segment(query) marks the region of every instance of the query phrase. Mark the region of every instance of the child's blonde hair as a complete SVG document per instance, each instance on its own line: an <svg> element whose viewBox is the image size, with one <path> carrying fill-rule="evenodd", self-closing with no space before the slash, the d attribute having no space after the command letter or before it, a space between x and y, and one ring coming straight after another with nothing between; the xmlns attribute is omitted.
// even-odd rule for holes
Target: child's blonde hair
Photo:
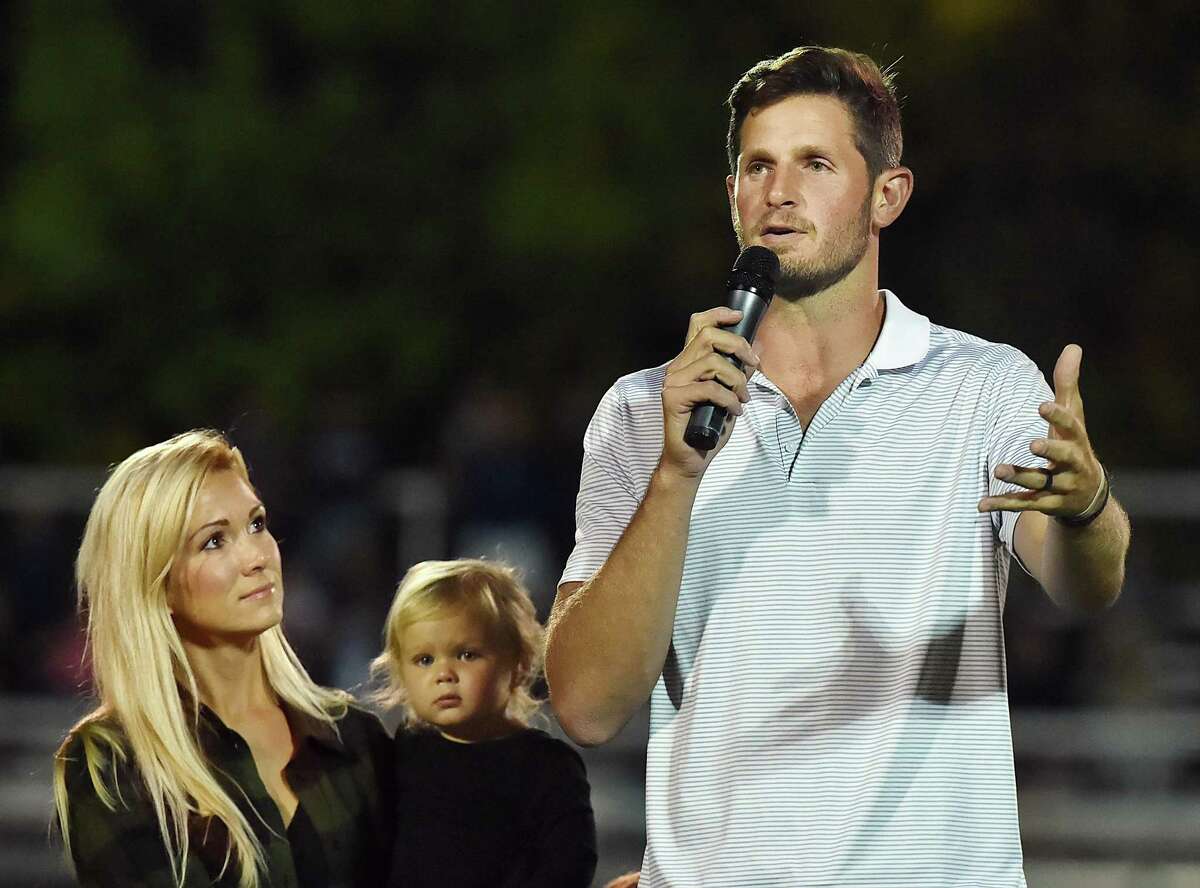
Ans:
<svg viewBox="0 0 1200 888"><path fill-rule="evenodd" d="M370 664L373 676L385 684L375 695L376 703L403 707L404 725L412 728L420 723L408 700L401 673L403 633L410 625L464 609L485 624L495 643L514 657L516 682L506 708L505 717L526 725L541 706L530 689L541 673L543 629L537 619L535 608L515 569L502 563L478 559L461 559L450 561L425 561L412 566L399 585L384 626L384 651Z"/></svg>

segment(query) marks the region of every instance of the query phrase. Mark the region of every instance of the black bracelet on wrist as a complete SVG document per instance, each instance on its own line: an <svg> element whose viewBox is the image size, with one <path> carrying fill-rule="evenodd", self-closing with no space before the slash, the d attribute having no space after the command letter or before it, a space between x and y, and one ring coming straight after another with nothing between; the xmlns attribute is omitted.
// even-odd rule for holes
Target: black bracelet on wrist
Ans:
<svg viewBox="0 0 1200 888"><path fill-rule="evenodd" d="M1071 517L1055 516L1056 520L1066 526L1076 528L1087 526L1093 522L1104 510L1110 497L1111 485L1111 477L1107 469L1102 466L1103 473L1101 490L1097 492L1093 506L1080 515Z"/></svg>

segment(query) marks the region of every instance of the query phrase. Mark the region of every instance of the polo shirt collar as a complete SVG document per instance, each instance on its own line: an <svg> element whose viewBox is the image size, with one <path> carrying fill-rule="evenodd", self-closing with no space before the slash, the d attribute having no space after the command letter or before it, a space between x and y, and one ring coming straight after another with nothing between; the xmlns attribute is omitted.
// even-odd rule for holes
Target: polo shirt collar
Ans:
<svg viewBox="0 0 1200 888"><path fill-rule="evenodd" d="M873 377L880 371L896 370L911 366L921 361L928 351L930 339L930 322L928 318L906 307L892 291L884 289L881 293L885 299L885 316L882 328L874 346L863 365Z"/></svg>
<svg viewBox="0 0 1200 888"><path fill-rule="evenodd" d="M930 319L906 307L892 291L884 289L879 291L885 300L885 316L881 330L871 351L859 369L853 373L855 387L878 376L881 371L892 371L912 366L920 362L928 352L930 340ZM770 390L783 398L783 392L763 373L755 373L751 378L751 383Z"/></svg>
<svg viewBox="0 0 1200 888"><path fill-rule="evenodd" d="M355 756L347 749L337 731L329 724L287 704L281 703L298 745L307 739L327 749L352 758Z"/></svg>

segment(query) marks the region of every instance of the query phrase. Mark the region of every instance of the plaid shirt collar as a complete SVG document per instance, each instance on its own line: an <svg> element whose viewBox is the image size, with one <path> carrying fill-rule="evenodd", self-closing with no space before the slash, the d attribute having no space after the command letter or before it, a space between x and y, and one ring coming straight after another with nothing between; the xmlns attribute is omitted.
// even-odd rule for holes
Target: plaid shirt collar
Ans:
<svg viewBox="0 0 1200 888"><path fill-rule="evenodd" d="M351 759L355 758L355 753L346 747L338 731L331 725L280 700L279 704L287 719L298 751L305 748L311 743L321 748ZM227 726L214 710L202 702L199 707L201 729L200 738L206 752L211 754L214 750L209 745L213 740L229 745L241 739L237 732Z"/></svg>

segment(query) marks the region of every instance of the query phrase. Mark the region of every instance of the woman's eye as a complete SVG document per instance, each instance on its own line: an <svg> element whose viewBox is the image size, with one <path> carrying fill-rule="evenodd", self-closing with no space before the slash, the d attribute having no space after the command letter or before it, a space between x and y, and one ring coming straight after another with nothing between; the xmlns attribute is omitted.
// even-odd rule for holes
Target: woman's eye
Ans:
<svg viewBox="0 0 1200 888"><path fill-rule="evenodd" d="M251 532L260 532L266 529L267 526L266 515L259 515L252 519L250 524Z"/></svg>
<svg viewBox="0 0 1200 888"><path fill-rule="evenodd" d="M220 548L224 540L224 534L219 532L213 534L205 540L201 548L203 550L214 550Z"/></svg>

